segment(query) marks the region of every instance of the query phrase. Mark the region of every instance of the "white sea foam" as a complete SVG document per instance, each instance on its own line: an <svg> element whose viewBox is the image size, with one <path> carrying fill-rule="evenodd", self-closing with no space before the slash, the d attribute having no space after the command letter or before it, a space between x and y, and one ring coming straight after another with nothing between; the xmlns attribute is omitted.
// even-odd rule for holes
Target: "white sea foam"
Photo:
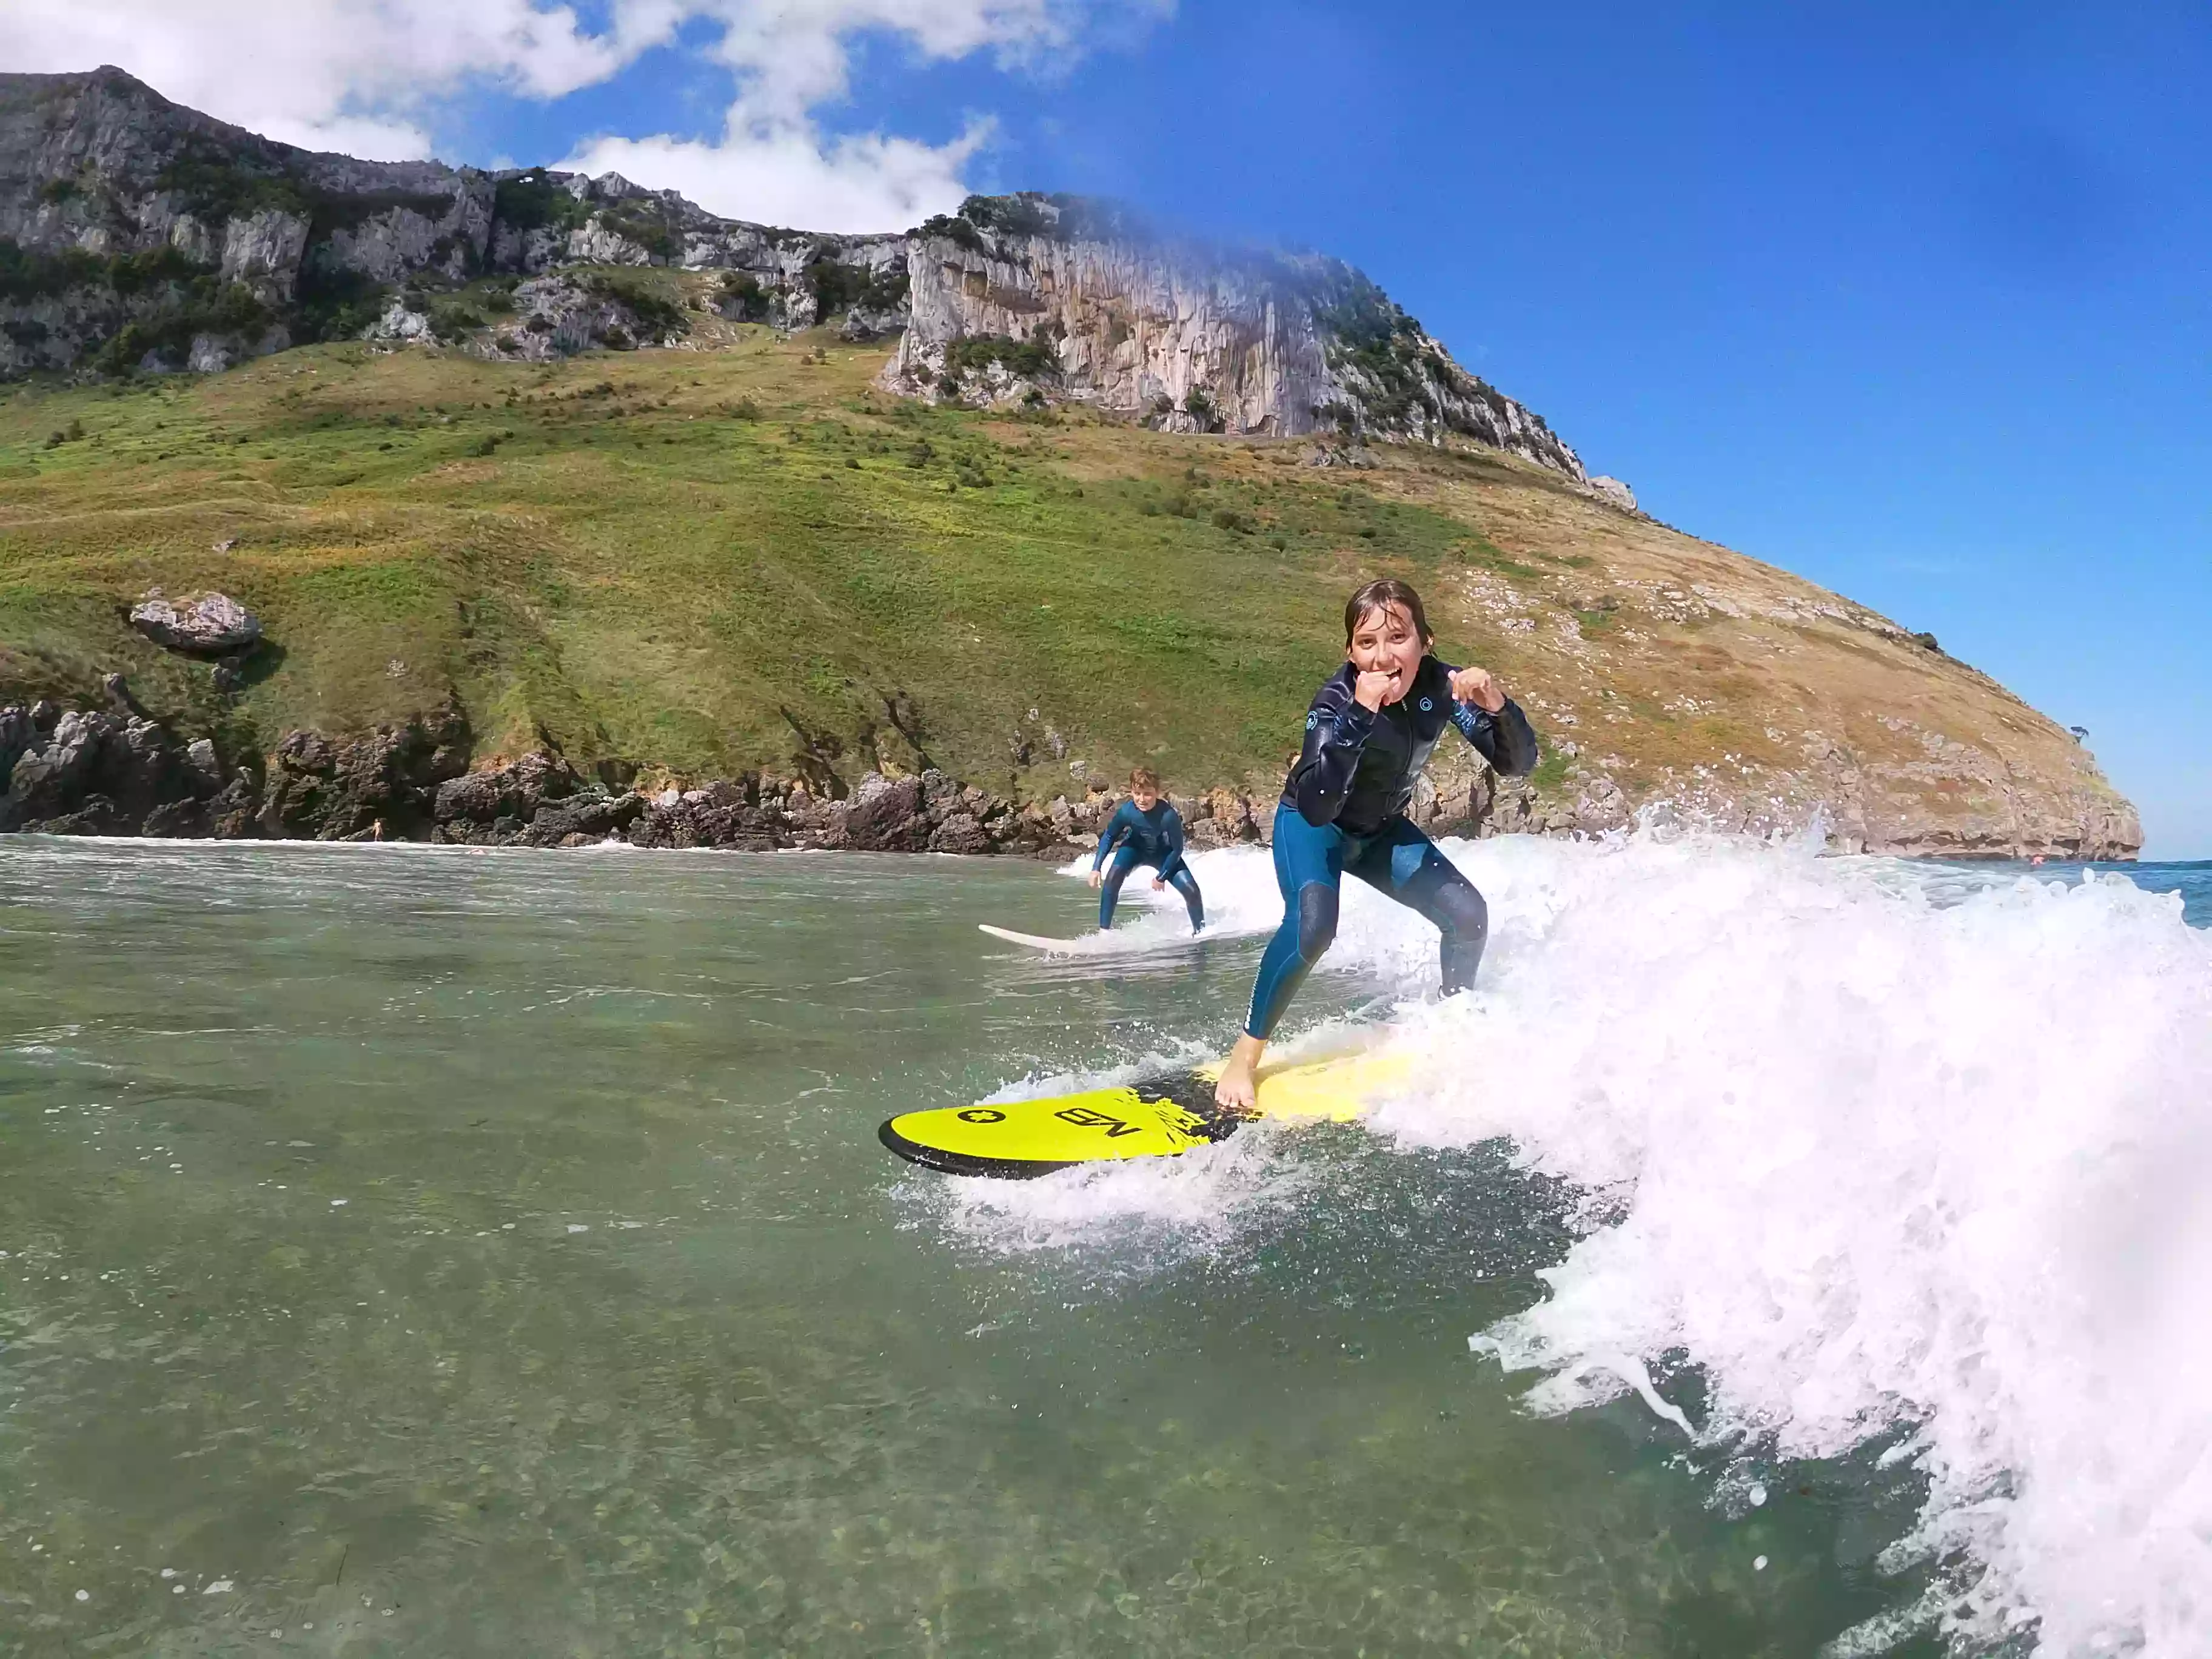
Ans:
<svg viewBox="0 0 2212 1659"><path fill-rule="evenodd" d="M1413 916L1349 883L1334 961L1379 973L1409 999L1399 1023L1437 1054L1427 1086L1373 1115L1374 1131L1404 1144L1452 1147L1506 1136L1523 1164L1604 1196L1613 1214L1549 1273L1549 1300L1474 1337L1477 1352L1540 1375L1531 1407L1560 1413L1638 1389L1646 1363L1682 1352L1705 1369L1711 1399L1698 1433L1754 1459L1832 1455L1901 1431L1931 1484L1919 1534L1893 1556L1966 1550L1972 1585L1837 1649L1872 1652L1937 1620L1968 1642L2035 1620L2041 1652L2170 1658L2212 1650L2212 1328L2201 1311L2212 1260L2212 935L2184 927L2178 897L2142 894L2123 879L1980 885L1916 866L1708 839L1642 837L1595 846L1508 839L1448 848L1491 899L1492 948L1476 994L1433 1004L1434 933ZM1171 1164L1087 1173L963 1200L970 1224L1032 1245L1134 1219L1214 1231L1258 1203L1295 1200L1299 1180L1279 1138L1243 1138ZM1218 914L1280 914L1265 853L1239 848L1194 860Z"/></svg>
<svg viewBox="0 0 2212 1659"><path fill-rule="evenodd" d="M1015 1252L1102 1243L1119 1237L1139 1246L1146 1270L1157 1269L1237 1235L1261 1212L1293 1202L1308 1186L1308 1173L1275 1156L1277 1130L1261 1123L1225 1141L1173 1159L1146 1159L1079 1167L1032 1182L929 1181L922 1190L943 1195L956 1229L994 1250ZM1032 1098L1130 1082L1218 1057L1207 1048L1185 1044L1162 1048L1110 1070L1027 1077L986 1097L989 1101ZM1343 1025L1333 1022L1307 1034L1285 1050L1291 1058L1320 1057L1345 1042Z"/></svg>
<svg viewBox="0 0 2212 1659"><path fill-rule="evenodd" d="M1210 940L1273 932L1283 910L1266 850L1244 848L1188 854L1186 861L1202 887L1206 937ZM1155 872L1142 866L1130 872L1119 893L1115 927L1110 933L1075 935L1067 939L1064 954L1084 957L1133 955L1186 947L1192 943L1184 902L1172 885L1155 892L1150 884ZM1091 869L1091 856L1085 853L1060 867L1058 873L1072 879L1086 878Z"/></svg>

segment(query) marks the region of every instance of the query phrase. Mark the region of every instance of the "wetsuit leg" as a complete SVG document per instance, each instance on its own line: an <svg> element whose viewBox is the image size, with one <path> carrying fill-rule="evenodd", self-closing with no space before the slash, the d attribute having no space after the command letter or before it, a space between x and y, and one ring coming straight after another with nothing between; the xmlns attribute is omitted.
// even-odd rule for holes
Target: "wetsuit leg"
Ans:
<svg viewBox="0 0 2212 1659"><path fill-rule="evenodd" d="M1424 833L1401 817L1389 821L1373 838L1364 842L1346 870L1419 913L1439 928L1441 988L1447 995L1473 985L1486 945L1487 910L1483 896Z"/></svg>
<svg viewBox="0 0 2212 1659"><path fill-rule="evenodd" d="M1101 931L1110 929L1122 884L1139 860L1134 849L1125 846L1117 851L1108 868L1101 891L1098 925Z"/></svg>
<svg viewBox="0 0 2212 1659"><path fill-rule="evenodd" d="M1204 922L1204 909L1202 896L1194 876L1187 866L1180 867L1168 878L1170 884L1182 898L1186 905L1194 933L1202 931Z"/></svg>
<svg viewBox="0 0 2212 1659"><path fill-rule="evenodd" d="M1339 890L1347 837L1333 824L1313 826L1293 806L1280 805L1274 821L1273 849L1276 875L1285 902L1285 916L1264 951L1245 1029L1248 1035L1262 1040L1270 1036L1299 986L1334 940L1337 920Z"/></svg>

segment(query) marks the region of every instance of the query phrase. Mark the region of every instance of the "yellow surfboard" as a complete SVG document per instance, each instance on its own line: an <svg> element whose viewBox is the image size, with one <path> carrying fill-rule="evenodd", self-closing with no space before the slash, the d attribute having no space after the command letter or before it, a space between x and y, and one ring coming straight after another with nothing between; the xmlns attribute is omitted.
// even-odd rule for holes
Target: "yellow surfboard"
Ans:
<svg viewBox="0 0 2212 1659"><path fill-rule="evenodd" d="M1082 1164L1170 1156L1224 1139L1252 1118L1349 1121L1360 1115L1413 1075L1413 1057L1401 1049L1382 1049L1262 1069L1255 1111L1243 1115L1225 1112L1212 1100L1219 1061L1155 1081L1112 1086L1045 1098L933 1109L896 1115L881 1125L878 1137L890 1150L915 1164L950 1174L1024 1179Z"/></svg>

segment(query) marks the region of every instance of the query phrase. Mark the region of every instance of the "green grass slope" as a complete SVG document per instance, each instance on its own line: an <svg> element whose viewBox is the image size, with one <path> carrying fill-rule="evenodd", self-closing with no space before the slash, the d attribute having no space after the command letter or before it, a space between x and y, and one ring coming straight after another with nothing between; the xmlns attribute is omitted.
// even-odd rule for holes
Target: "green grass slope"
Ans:
<svg viewBox="0 0 2212 1659"><path fill-rule="evenodd" d="M1599 772L1636 799L1723 762L1757 781L1792 774L1816 730L1863 763L1917 764L1929 731L1996 753L2028 788L2104 788L2069 738L1985 679L1810 585L1589 499L1553 475L1489 452L1389 451L1373 471L1309 467L1307 442L1169 437L1066 410L1018 417L921 407L872 388L884 349L745 328L715 348L603 354L545 367L351 344L295 349L215 378L76 388L19 386L0 399L0 699L96 700L100 673L120 669L145 703L184 728L264 752L295 726L343 732L459 701L487 757L554 744L575 760L634 763L650 777L931 763L998 792L1044 798L1146 760L1179 787L1274 787L1311 689L1340 657L1342 597L1367 574L1404 574L1429 592L1443 654L1500 671L1555 742L1539 786L1564 799ZM235 696L218 694L208 669L141 641L124 621L130 603L156 584L172 593L218 586L260 614L269 635ZM1941 815L1948 785L1928 779L1918 809Z"/></svg>

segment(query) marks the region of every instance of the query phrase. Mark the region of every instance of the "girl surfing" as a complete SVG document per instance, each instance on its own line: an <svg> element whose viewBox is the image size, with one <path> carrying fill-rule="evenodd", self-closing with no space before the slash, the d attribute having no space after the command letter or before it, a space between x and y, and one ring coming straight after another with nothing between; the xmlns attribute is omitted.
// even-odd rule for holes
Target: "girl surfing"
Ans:
<svg viewBox="0 0 2212 1659"><path fill-rule="evenodd" d="M1306 718L1302 750L1291 771L1273 821L1273 863L1286 915L1264 952L1248 1020L1215 1088L1218 1103L1237 1111L1254 1109L1260 1055L1297 989L1334 939L1341 877L1348 872L1427 918L1440 930L1441 988L1447 995L1472 985L1486 942L1487 908L1481 894L1404 815L1417 780L1446 723L1455 726L1491 765L1504 776L1523 776L1537 764L1537 742L1525 715L1483 668L1452 669L1429 653L1433 641L1419 595L1403 581L1386 577L1361 586L1345 607L1346 663L1316 694Z"/></svg>

